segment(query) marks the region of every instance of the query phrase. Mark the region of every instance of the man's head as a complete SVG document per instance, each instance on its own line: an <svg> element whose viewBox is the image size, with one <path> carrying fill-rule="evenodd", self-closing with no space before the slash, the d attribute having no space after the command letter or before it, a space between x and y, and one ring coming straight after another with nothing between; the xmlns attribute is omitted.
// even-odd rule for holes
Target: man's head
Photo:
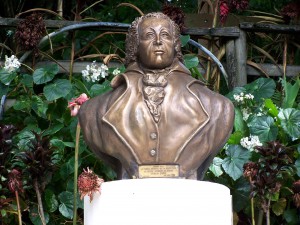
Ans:
<svg viewBox="0 0 300 225"><path fill-rule="evenodd" d="M136 19L132 24L129 30L126 40L126 66L133 62L137 61L139 63L144 67L148 69L162 69L167 67L171 65L175 57L182 61L181 45L180 38L180 32L178 27L170 18L165 15L161 13L150 13Z"/></svg>

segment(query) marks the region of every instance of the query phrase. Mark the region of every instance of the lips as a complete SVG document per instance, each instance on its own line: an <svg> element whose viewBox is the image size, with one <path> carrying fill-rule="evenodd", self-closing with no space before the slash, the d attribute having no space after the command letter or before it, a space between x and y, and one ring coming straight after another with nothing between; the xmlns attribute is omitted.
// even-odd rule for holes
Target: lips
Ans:
<svg viewBox="0 0 300 225"><path fill-rule="evenodd" d="M154 53L158 55L160 55L164 54L164 51L162 50L155 50Z"/></svg>

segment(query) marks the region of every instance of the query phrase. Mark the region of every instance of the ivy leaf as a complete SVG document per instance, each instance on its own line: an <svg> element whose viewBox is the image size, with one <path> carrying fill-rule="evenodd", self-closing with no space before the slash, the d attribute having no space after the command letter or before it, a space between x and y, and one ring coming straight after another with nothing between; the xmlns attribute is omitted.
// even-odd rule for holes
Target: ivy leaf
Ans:
<svg viewBox="0 0 300 225"><path fill-rule="evenodd" d="M215 157L213 160L212 164L210 165L209 170L217 177L221 176L223 173L221 166L223 162L223 159L219 158L220 157Z"/></svg>
<svg viewBox="0 0 300 225"><path fill-rule="evenodd" d="M181 35L180 37L181 43L181 47L182 47L186 46L189 40L190 40L190 36L188 35Z"/></svg>
<svg viewBox="0 0 300 225"><path fill-rule="evenodd" d="M46 204L48 208L49 212L53 212L57 210L58 206L58 202L55 195L52 190L47 189L45 192L45 198Z"/></svg>
<svg viewBox="0 0 300 225"><path fill-rule="evenodd" d="M0 71L0 80L3 84L8 85L9 85L12 80L14 80L14 79L17 75L17 74L14 70L13 72L9 72L3 68Z"/></svg>
<svg viewBox="0 0 300 225"><path fill-rule="evenodd" d="M272 117L268 116L262 116L258 117L253 117L251 121L250 121L248 125L250 130L250 133L253 135L257 135L259 138L261 142L265 142L275 140L277 136L278 132L278 129L274 122L274 120Z"/></svg>
<svg viewBox="0 0 300 225"><path fill-rule="evenodd" d="M193 54L187 54L183 56L184 60L184 63L187 68L190 69L194 67L197 67L199 63L199 60L197 56Z"/></svg>
<svg viewBox="0 0 300 225"><path fill-rule="evenodd" d="M234 180L236 180L242 176L243 172L243 165L247 162L248 162L251 155L251 153L239 145L229 145L228 150L227 148L226 153L227 157L223 160L223 162L222 166L226 173Z"/></svg>
<svg viewBox="0 0 300 225"><path fill-rule="evenodd" d="M55 76L58 73L59 69L57 64L51 64L53 65L48 65L41 68L36 69L33 74L33 80L35 84L43 84L48 82L52 80Z"/></svg>
<svg viewBox="0 0 300 225"><path fill-rule="evenodd" d="M246 91L254 95L254 98L258 101L260 101L262 99L270 98L274 94L276 86L276 84L274 80L270 78L259 78L253 82L244 86L246 89Z"/></svg>
<svg viewBox="0 0 300 225"><path fill-rule="evenodd" d="M34 225L42 225L42 222L39 215L38 208L35 204L34 206L30 208L30 212L29 216L31 221ZM44 214L46 222L47 224L49 221L49 214L46 212L44 212Z"/></svg>
<svg viewBox="0 0 300 225"><path fill-rule="evenodd" d="M279 200L275 202L272 206L272 210L276 216L279 216L283 214L286 207L287 203L285 198L280 198Z"/></svg>
<svg viewBox="0 0 300 225"><path fill-rule="evenodd" d="M98 95L100 95L112 89L110 85L110 81L106 80L101 84L94 84L91 88L90 92L92 97L94 97Z"/></svg>
<svg viewBox="0 0 300 225"><path fill-rule="evenodd" d="M59 210L62 215L67 218L72 219L73 217L73 193L71 192L66 191L61 193L58 195L59 201L62 203L59 206Z"/></svg>
<svg viewBox="0 0 300 225"><path fill-rule="evenodd" d="M287 108L289 109L284 109L279 112L278 116L280 120L282 128L283 128L285 132L286 132L290 135L293 140L295 140L299 139L300 135L300 110L299 110L292 108Z"/></svg>
<svg viewBox="0 0 300 225"><path fill-rule="evenodd" d="M72 87L71 82L65 79L58 79L53 83L49 84L44 87L44 94L46 98L48 101L52 101L62 97L64 97L71 91Z"/></svg>

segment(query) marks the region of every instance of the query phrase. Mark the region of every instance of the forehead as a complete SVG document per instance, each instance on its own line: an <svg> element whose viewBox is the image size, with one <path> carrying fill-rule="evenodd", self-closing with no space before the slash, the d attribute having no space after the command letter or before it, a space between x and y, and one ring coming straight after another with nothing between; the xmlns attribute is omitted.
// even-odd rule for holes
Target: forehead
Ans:
<svg viewBox="0 0 300 225"><path fill-rule="evenodd" d="M139 31L143 31L144 29L151 28L165 28L171 31L172 27L170 22L166 19L162 18L150 17L151 18L147 18L142 21L139 26Z"/></svg>

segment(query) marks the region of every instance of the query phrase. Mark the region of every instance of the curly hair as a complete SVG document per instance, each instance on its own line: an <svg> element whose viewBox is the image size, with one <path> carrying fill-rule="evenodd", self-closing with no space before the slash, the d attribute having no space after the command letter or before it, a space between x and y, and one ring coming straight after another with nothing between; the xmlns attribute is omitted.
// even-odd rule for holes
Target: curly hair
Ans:
<svg viewBox="0 0 300 225"><path fill-rule="evenodd" d="M132 22L131 26L128 31L128 33L126 36L126 44L125 48L126 52L125 61L125 66L127 66L131 63L137 61L137 53L138 49L139 39L138 27L141 22L148 18L156 18L168 20L171 25L173 33L173 37L175 37L174 48L175 46L176 57L181 61L183 61L183 58L181 50L180 31L180 30L177 24L166 15L162 13L158 12L154 12L156 13L150 13L143 16L137 18Z"/></svg>

